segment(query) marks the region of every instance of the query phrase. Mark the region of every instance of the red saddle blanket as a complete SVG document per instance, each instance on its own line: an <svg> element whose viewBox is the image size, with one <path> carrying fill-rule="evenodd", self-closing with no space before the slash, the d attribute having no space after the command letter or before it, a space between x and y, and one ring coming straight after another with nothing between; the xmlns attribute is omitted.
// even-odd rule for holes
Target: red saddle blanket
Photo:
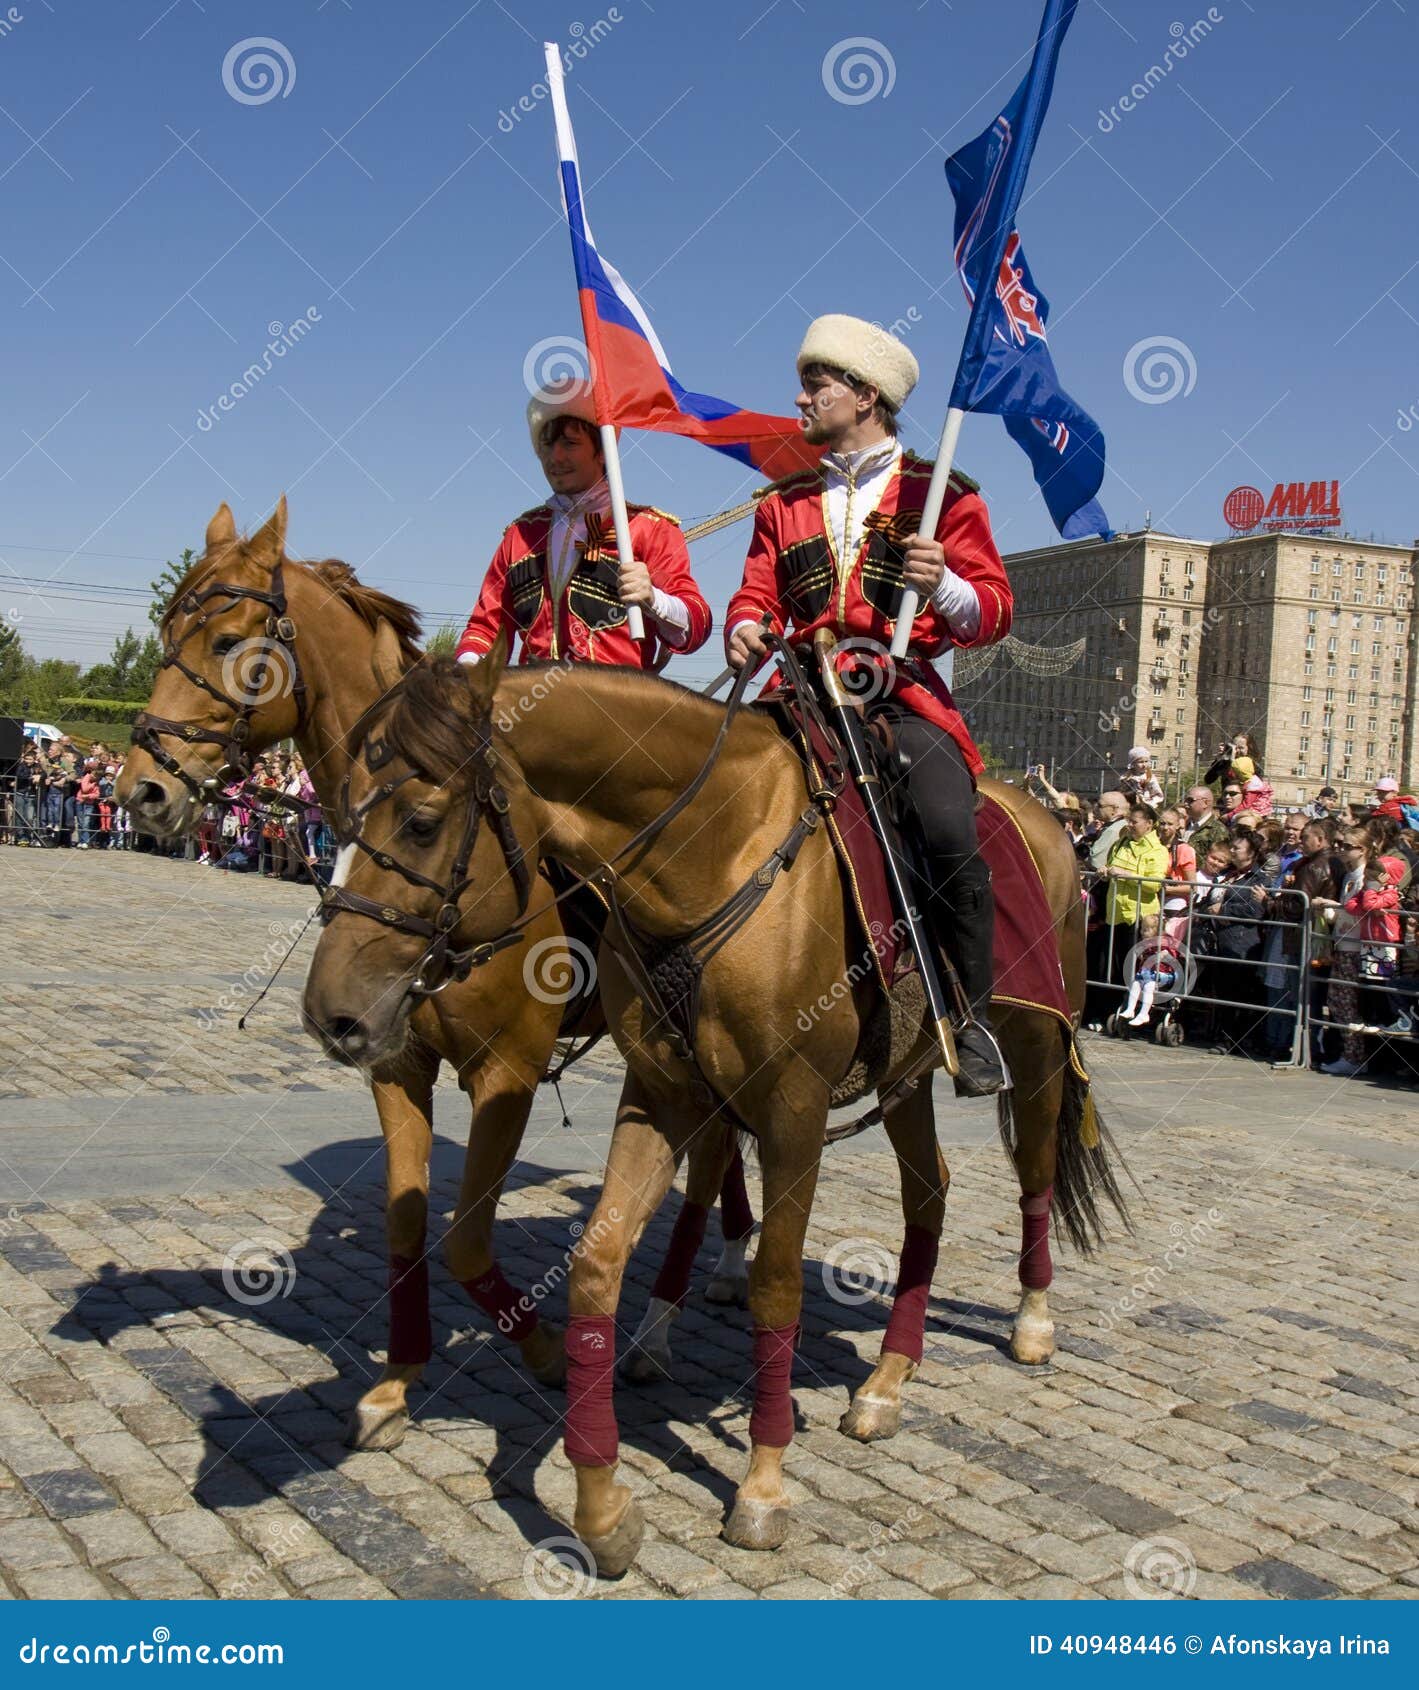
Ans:
<svg viewBox="0 0 1419 1690"><path fill-rule="evenodd" d="M1060 959L1057 930L1038 869L1019 826L1004 807L989 796L981 796L976 816L979 847L992 872L995 897L994 964L995 980L992 1001L1042 1009L1073 1025ZM849 777L843 784L828 822L849 894L884 988L895 978L899 966L910 959L891 898L881 851L857 786ZM811 730L812 751L820 770L836 763L836 751L822 741L815 724ZM800 723L792 725L802 749Z"/></svg>

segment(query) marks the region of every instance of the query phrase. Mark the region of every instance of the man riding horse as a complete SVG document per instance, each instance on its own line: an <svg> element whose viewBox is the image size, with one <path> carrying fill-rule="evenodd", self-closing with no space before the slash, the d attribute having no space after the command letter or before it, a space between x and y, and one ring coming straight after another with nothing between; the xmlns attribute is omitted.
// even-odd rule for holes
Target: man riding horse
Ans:
<svg viewBox="0 0 1419 1690"><path fill-rule="evenodd" d="M742 584L730 601L727 618L729 662L737 669L766 655L761 619L798 643L827 628L882 672L869 690L868 717L883 718L908 767L904 779L917 834L917 856L929 889L924 914L959 978L971 1016L957 1032L958 1094L981 1097L1000 1090L1005 1076L988 1018L993 981L994 902L989 870L978 853L974 815L975 779L985 768L949 690L930 660L953 646L985 646L1007 635L1014 601L982 499L969 479L953 473L934 537L916 535L933 465L903 450L897 439L897 416L919 377L918 361L902 342L866 320L830 314L811 323L797 358L804 437L826 448L818 468L784 478L760 501ZM895 665L887 651L905 587L917 591L921 601L906 659Z"/></svg>
<svg viewBox="0 0 1419 1690"><path fill-rule="evenodd" d="M633 558L618 557L606 470L589 386L574 382L560 384L534 397L526 409L532 444L553 494L549 501L519 515L505 531L456 652L461 662L476 662L491 651L499 633L522 637L521 661L568 659L660 670L673 652L691 654L706 641L713 625L710 610L691 573L686 543L675 518L649 505L628 505ZM641 606L648 636L642 642L632 638L626 624L629 605Z"/></svg>

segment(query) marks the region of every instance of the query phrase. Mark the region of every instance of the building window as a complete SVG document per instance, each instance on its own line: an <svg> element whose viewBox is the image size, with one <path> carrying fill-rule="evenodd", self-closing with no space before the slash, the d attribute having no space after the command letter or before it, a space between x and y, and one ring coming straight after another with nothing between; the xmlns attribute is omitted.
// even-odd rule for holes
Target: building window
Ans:
<svg viewBox="0 0 1419 1690"><path fill-rule="evenodd" d="M1315 627L1318 621L1318 611L1313 609L1308 612L1308 626Z"/></svg>
<svg viewBox="0 0 1419 1690"><path fill-rule="evenodd" d="M1313 633L1308 633L1306 637L1306 643L1305 648L1307 652L1313 652L1316 648L1316 635Z"/></svg>
<svg viewBox="0 0 1419 1690"><path fill-rule="evenodd" d="M1313 575L1320 575L1322 571L1321 561L1318 556L1313 556L1310 565L1310 573Z"/></svg>
<svg viewBox="0 0 1419 1690"><path fill-rule="evenodd" d="M1309 709L1303 709L1300 714L1300 725L1304 727L1309 727L1311 720L1311 713Z"/></svg>
<svg viewBox="0 0 1419 1690"><path fill-rule="evenodd" d="M1332 576L1335 580L1341 578L1343 571L1343 563L1338 560L1333 562L1332 569Z"/></svg>
<svg viewBox="0 0 1419 1690"><path fill-rule="evenodd" d="M1333 602L1337 604L1341 603L1342 593L1340 588L1334 587L1331 591L1331 597Z"/></svg>
<svg viewBox="0 0 1419 1690"><path fill-rule="evenodd" d="M1193 587L1191 582L1185 582L1183 590L1183 598L1186 600L1191 600L1193 593Z"/></svg>
<svg viewBox="0 0 1419 1690"><path fill-rule="evenodd" d="M1313 689L1309 684L1303 686L1302 691L1302 696L1303 700L1311 700Z"/></svg>
<svg viewBox="0 0 1419 1690"><path fill-rule="evenodd" d="M1312 601L1318 599L1320 595L1320 588L1316 585L1312 584L1309 589L1309 597Z"/></svg>

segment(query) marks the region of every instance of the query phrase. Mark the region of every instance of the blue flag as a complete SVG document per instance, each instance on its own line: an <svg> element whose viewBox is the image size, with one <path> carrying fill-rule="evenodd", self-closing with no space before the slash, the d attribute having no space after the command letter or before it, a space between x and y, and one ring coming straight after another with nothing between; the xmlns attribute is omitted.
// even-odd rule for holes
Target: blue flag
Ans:
<svg viewBox="0 0 1419 1690"><path fill-rule="evenodd" d="M950 401L952 408L1001 415L1008 433L1024 450L1056 527L1066 540L1110 532L1108 521L1096 498L1104 474L1105 444L1100 427L1060 387L1046 335L1049 306L1033 279L1014 223L1039 131L1050 100L1059 52L1078 0L1048 0L1029 71L991 127L948 158L945 171L955 202L955 264L973 308Z"/></svg>

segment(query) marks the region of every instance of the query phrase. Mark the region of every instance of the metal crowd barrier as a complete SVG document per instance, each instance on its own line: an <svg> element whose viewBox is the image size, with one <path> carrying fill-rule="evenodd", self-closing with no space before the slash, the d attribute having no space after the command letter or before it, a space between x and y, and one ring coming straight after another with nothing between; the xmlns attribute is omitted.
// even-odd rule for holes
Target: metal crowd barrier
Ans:
<svg viewBox="0 0 1419 1690"><path fill-rule="evenodd" d="M1353 978L1347 965L1337 974L1325 912L1298 890L1269 891L1254 919L1223 915L1213 906L1229 883L1198 887L1197 883L1110 876L1088 869L1081 876L1090 911L1086 1022L1114 1035L1151 1036L1160 1045L1177 1046L1188 1040L1265 1049L1277 1066L1320 1066L1325 1035L1419 1040L1419 947L1403 928L1398 942L1362 941L1348 950L1356 959ZM1140 967L1156 975L1152 1013L1146 1028L1126 1024L1122 1014L1133 978ZM1107 924L1109 883L1122 887L1137 912L1130 923ZM1228 955L1224 928L1255 928L1256 939L1243 956ZM1344 1003L1346 986L1355 992L1356 1015L1336 1016L1335 1002ZM1165 905L1185 900L1185 907L1169 911Z"/></svg>

